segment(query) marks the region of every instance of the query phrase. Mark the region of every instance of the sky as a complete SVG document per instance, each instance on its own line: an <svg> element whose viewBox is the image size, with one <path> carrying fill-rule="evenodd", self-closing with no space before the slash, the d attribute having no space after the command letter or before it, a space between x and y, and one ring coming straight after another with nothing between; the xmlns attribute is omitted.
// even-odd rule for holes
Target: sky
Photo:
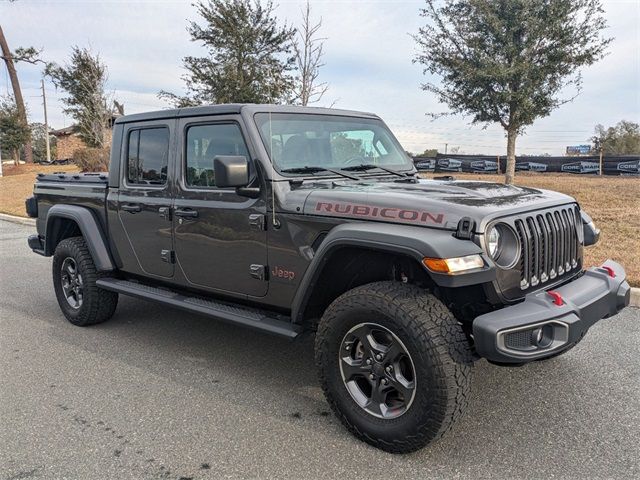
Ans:
<svg viewBox="0 0 640 480"><path fill-rule="evenodd" d="M433 120L425 114L445 112L447 107L419 87L425 80L421 66L411 63L418 50L412 37L426 21L418 15L424 1L338 0L311 0L312 16L323 21L321 36L326 37L324 64L320 79L330 84L329 91L318 105L374 112L382 117L407 150L420 153L427 148L436 148L441 152L458 148L460 153L502 155L506 150L506 140L501 127L472 125L469 118L449 116ZM125 107L126 114L168 108L167 104L156 97L159 90L183 93L182 58L188 55L203 56L204 48L190 41L186 28L188 20L200 20L191 1L141 0L78 1L0 0L0 21L11 50L21 45L42 48L44 60L65 63L72 45L87 46L100 55L109 70L108 87ZM573 102L563 105L549 116L536 122L517 142L517 154L564 154L566 145L586 144L596 124L611 126L623 119L640 122L640 0L603 1L609 27L605 35L616 37L607 57L583 71L583 91ZM41 90L42 67L19 63L17 68L31 121L43 122ZM45 79L49 124L54 128L62 128L74 122L63 114L60 99L65 95ZM280 0L276 12L280 21L298 26L304 0ZM0 67L0 95L6 95L11 89L5 67Z"/></svg>

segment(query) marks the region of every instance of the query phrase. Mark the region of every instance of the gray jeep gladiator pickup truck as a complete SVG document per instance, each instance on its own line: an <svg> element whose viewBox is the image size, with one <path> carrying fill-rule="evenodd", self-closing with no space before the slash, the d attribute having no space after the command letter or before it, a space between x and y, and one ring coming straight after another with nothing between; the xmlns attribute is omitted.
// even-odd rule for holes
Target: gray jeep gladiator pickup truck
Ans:
<svg viewBox="0 0 640 480"><path fill-rule="evenodd" d="M315 355L321 385L334 412L352 433L368 443L391 452L409 452L420 448L449 430L467 404L472 364L481 357L500 365L516 365L560 355L578 343L593 324L622 310L629 302L630 291L623 267L612 261L585 270L582 249L598 241L599 231L573 198L552 191L443 177L427 180L418 178L413 164L385 124L375 115L344 110L256 105L219 105L128 115L115 121L109 173L39 175L26 205L28 214L37 219L37 233L27 240L34 253L53 257L53 285L62 312L73 325L84 326L106 321L114 314L119 293L156 302L293 339L305 331L315 332Z"/></svg>

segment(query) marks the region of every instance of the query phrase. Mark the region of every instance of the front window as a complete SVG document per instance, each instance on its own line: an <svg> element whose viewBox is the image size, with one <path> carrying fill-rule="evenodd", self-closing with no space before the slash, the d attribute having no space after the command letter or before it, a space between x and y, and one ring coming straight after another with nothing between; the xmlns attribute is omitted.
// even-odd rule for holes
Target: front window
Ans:
<svg viewBox="0 0 640 480"><path fill-rule="evenodd" d="M309 167L339 169L364 165L377 165L400 170L408 170L412 168L412 164L395 138L380 120L364 118L328 115L271 113L258 113L255 117L263 142L276 169L282 172Z"/></svg>
<svg viewBox="0 0 640 480"><path fill-rule="evenodd" d="M233 123L221 123L219 124L195 125L188 128L186 140L186 185L192 187L215 187L214 157L229 155L250 157L239 126Z"/></svg>

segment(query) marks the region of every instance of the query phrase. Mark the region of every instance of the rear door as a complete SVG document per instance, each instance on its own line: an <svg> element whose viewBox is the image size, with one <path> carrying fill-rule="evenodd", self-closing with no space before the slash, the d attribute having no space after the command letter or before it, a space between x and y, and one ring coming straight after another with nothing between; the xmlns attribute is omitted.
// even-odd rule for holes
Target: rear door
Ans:
<svg viewBox="0 0 640 480"><path fill-rule="evenodd" d="M118 205L118 216L137 263L133 268L124 268L130 271L139 271L146 275L170 278L174 275L172 228L170 210L173 193L173 183L170 177L169 161L173 121L158 121L141 124L128 124L125 130L123 143L125 162L122 166Z"/></svg>
<svg viewBox="0 0 640 480"><path fill-rule="evenodd" d="M190 285L238 295L261 296L266 295L268 286L266 275L267 255L267 237L265 227L266 206L264 196L254 199L237 195L234 188L220 188L216 186L213 164L214 157L218 155L244 155L250 160L254 157L238 115L179 119L178 126L181 161L178 165L174 209L174 233L177 262Z"/></svg>

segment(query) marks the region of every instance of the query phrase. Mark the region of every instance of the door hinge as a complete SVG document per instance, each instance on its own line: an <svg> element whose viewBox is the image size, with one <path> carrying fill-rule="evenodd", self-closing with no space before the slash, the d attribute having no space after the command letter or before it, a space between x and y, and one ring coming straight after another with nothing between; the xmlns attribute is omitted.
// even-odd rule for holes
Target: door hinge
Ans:
<svg viewBox="0 0 640 480"><path fill-rule="evenodd" d="M175 252L172 250L163 250L165 249L161 250L161 258L163 262L172 264L175 263Z"/></svg>
<svg viewBox="0 0 640 480"><path fill-rule="evenodd" d="M255 264L251 264L250 267L250 273L251 277L259 280L263 280L263 282L266 278L266 267L263 265Z"/></svg>
<svg viewBox="0 0 640 480"><path fill-rule="evenodd" d="M171 220L170 207L160 207L158 211L161 218L165 220Z"/></svg>
<svg viewBox="0 0 640 480"><path fill-rule="evenodd" d="M250 214L249 217L249 223L250 227L256 230L260 231L264 231L266 226L265 216L261 214Z"/></svg>

